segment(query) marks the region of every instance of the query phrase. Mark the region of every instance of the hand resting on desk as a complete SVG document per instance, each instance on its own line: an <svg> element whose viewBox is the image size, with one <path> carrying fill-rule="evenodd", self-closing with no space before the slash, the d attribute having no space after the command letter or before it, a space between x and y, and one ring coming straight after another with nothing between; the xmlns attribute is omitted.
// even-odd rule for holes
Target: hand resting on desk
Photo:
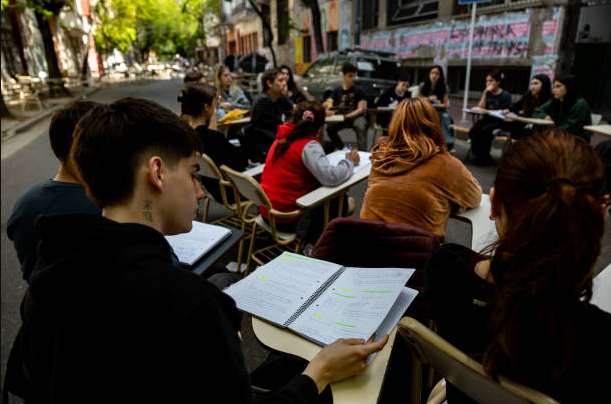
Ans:
<svg viewBox="0 0 611 404"><path fill-rule="evenodd" d="M346 159L352 160L355 166L358 166L360 161L360 156L359 158L358 150L351 150L350 152L346 153Z"/></svg>
<svg viewBox="0 0 611 404"><path fill-rule="evenodd" d="M316 383L319 395L329 383L341 380L362 373L365 369L367 365L367 359L370 354L378 352L384 347L388 340L389 336L387 334L377 342L373 342L375 335L365 344L363 339L339 339L323 348L310 362L302 374L309 376Z"/></svg>

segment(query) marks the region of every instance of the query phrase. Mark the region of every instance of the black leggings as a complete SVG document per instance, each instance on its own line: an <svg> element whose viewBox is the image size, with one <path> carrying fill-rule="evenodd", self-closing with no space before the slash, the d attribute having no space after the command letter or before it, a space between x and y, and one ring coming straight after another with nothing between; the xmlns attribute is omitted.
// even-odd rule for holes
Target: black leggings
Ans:
<svg viewBox="0 0 611 404"><path fill-rule="evenodd" d="M469 132L469 136L471 141L472 152L475 158L483 158L490 157L489 155L492 142L494 138L493 131L496 129L502 129L503 125L503 121L489 116L485 116L477 122L476 122Z"/></svg>

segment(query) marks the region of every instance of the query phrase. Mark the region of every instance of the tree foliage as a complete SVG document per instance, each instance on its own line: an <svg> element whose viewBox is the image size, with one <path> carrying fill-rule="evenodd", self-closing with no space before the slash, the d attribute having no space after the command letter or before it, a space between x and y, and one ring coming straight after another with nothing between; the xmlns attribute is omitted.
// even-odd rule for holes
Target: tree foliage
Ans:
<svg viewBox="0 0 611 404"><path fill-rule="evenodd" d="M144 59L151 50L160 54L173 54L177 53L187 56L192 56L199 44L204 45L206 36L212 31L213 27L214 16L220 14L220 0L101 0L96 7L96 11L100 19L100 26L96 32L96 44L101 52L108 54L114 49L126 52L132 45Z"/></svg>

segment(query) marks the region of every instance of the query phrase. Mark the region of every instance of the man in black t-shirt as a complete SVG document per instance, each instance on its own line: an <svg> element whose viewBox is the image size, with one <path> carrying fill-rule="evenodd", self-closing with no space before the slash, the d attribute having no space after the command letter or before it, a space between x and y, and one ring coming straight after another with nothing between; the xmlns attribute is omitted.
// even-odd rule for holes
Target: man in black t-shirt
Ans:
<svg viewBox="0 0 611 404"><path fill-rule="evenodd" d="M334 89L329 99L325 101L326 108L337 107L339 112L344 114L345 119L342 123L330 124L327 125L327 133L335 148L342 149L344 146L343 142L337 132L344 128L353 128L357 134L358 149L363 151L367 150L367 130L368 124L365 115L367 104L364 91L359 87L355 85L357 67L347 62L342 68L343 78L343 84Z"/></svg>
<svg viewBox="0 0 611 404"><path fill-rule="evenodd" d="M241 141L243 149L249 159L255 162L264 162L268 151L276 137L277 126L283 124L282 117L283 112L290 112L294 106L292 102L286 97L287 87L287 81L286 77L279 69L273 68L264 72L261 78L263 88L263 92L255 99L251 115L250 122L246 127L244 131L245 135Z"/></svg>
<svg viewBox="0 0 611 404"><path fill-rule="evenodd" d="M395 86L390 87L379 96L375 103L376 107L392 107L396 108L405 98L410 98L410 94L408 90L410 83L408 74L404 71L401 71L398 78ZM391 117L391 113L377 113L377 123L381 125L383 128L387 128L390 122Z"/></svg>

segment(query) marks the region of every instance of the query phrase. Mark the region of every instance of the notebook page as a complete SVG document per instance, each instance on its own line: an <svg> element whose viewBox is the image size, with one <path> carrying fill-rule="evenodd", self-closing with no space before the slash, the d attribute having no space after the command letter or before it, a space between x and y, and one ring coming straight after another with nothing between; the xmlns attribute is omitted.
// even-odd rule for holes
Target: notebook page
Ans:
<svg viewBox="0 0 611 404"><path fill-rule="evenodd" d="M383 337L385 334L389 334L398 323L419 292L417 290L407 287L403 287L403 288L395 302L384 320L375 332L376 336L374 341L376 341ZM376 353L369 355L367 362L369 364L376 357Z"/></svg>
<svg viewBox="0 0 611 404"><path fill-rule="evenodd" d="M414 273L415 269L397 268L351 268L346 269L331 286L290 325L290 329L321 345L326 345L333 342L339 338L361 338L368 339L380 325L393 305L408 279Z"/></svg>
<svg viewBox="0 0 611 404"><path fill-rule="evenodd" d="M164 236L174 251L180 262L185 264L192 265L201 257L217 245L226 239L231 234L231 230L225 227L194 221L190 232L169 236Z"/></svg>
<svg viewBox="0 0 611 404"><path fill-rule="evenodd" d="M360 161L358 165L354 166L353 171L353 175L359 171L372 163L369 158L372 154L368 152L360 151L358 152ZM349 152L351 150L345 149L338 153L333 153L327 156L331 166L337 165L341 160L345 159L345 152Z"/></svg>
<svg viewBox="0 0 611 404"><path fill-rule="evenodd" d="M337 271L342 267L336 264L292 253L284 252L283 254L266 264L262 266L245 278L225 289L224 292L234 299L239 309L282 326L316 290Z"/></svg>

